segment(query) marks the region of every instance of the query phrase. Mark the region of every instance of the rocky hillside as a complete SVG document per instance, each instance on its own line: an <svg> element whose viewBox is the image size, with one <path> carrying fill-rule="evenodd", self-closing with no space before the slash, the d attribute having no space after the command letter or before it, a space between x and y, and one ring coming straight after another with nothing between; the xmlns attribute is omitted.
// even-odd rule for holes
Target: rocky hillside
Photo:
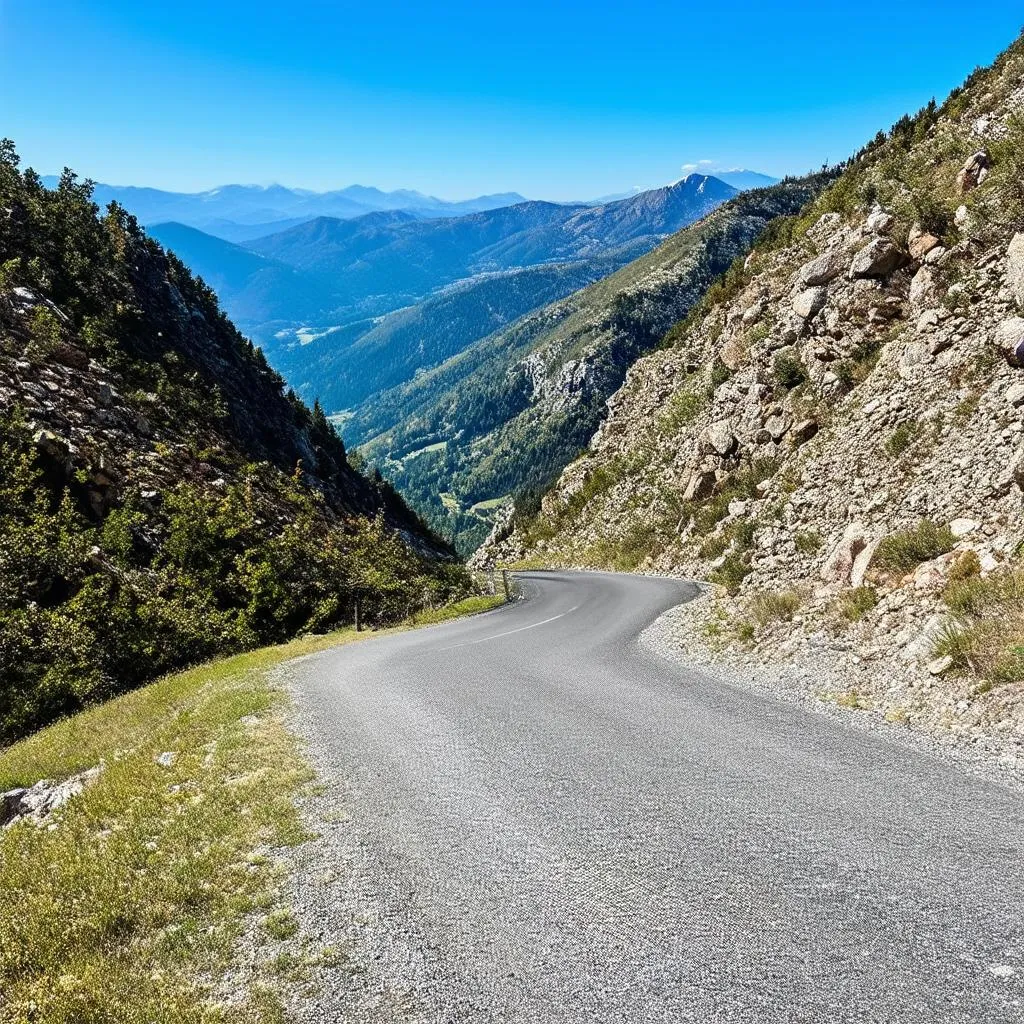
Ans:
<svg viewBox="0 0 1024 1024"><path fill-rule="evenodd" d="M467 553L487 536L496 509L515 500L528 505L585 446L606 412L606 399L619 387L631 362L655 346L666 331L698 301L712 281L778 216L795 213L831 179L826 173L739 195L619 271L492 334L430 370L360 406L344 428L345 434L439 528L452 535Z"/></svg>
<svg viewBox="0 0 1024 1024"><path fill-rule="evenodd" d="M318 406L311 411L284 390L281 379L221 313L212 292L140 230L134 219L115 206L100 217L89 190L69 173L50 191L31 170L21 174L12 144L4 141L0 160L0 741L179 665L353 619L357 602L365 618L387 620L425 599L438 599L462 585L462 569L384 482L365 478L349 465L343 445Z"/></svg>
<svg viewBox="0 0 1024 1024"><path fill-rule="evenodd" d="M536 516L503 523L479 557L662 571L711 580L716 595L688 613L679 637L694 650L709 643L748 661L786 659L817 668L798 677L829 700L996 745L1010 763L1020 758L1024 736L1024 572L1019 561L1024 532L1024 93L1024 45L1018 42L943 103L903 119L853 160L840 179L796 217L777 223L653 354L635 364L584 455L565 470Z"/></svg>

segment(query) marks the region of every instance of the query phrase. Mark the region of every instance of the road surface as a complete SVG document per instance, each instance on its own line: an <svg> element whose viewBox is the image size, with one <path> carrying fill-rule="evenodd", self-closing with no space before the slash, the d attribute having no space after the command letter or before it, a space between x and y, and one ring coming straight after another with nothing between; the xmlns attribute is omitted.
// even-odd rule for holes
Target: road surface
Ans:
<svg viewBox="0 0 1024 1024"><path fill-rule="evenodd" d="M303 923L350 958L302 1012L309 1020L395 1022L758 1022L1024 1022L1024 798L1017 792L899 741L679 667L637 643L640 632L665 609L694 596L692 586L671 581L614 574L524 574L525 600L483 616L351 645L297 662L292 669L299 725L327 788L314 805L322 838L300 852L296 905Z"/></svg>

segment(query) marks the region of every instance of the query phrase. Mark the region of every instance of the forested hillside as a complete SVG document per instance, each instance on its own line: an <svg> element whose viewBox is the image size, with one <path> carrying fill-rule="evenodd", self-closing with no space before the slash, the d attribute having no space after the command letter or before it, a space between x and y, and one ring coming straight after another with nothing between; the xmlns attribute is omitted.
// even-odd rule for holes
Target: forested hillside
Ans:
<svg viewBox="0 0 1024 1024"><path fill-rule="evenodd" d="M828 172L737 196L696 224L677 233L653 251L599 282L529 315L411 380L362 404L343 428L346 435L436 527L455 537L460 549L469 553L486 537L497 509L513 500L527 508L586 445L605 414L607 398L617 389L632 361L658 344L667 330L690 310L709 286L774 218L795 213L831 179Z"/></svg>
<svg viewBox="0 0 1024 1024"><path fill-rule="evenodd" d="M995 744L1013 760L1024 693L1023 565L1024 367L1024 42L1017 41L990 68L978 70L939 107L934 102L876 137L823 195L770 232L712 291L695 313L672 329L660 350L634 365L591 447L561 475L535 515L524 515L494 536L481 558L666 571L717 583L716 599L700 604L679 638L692 651L709 642L737 658L796 661L798 678L841 688L831 699L975 742Z"/></svg>
<svg viewBox="0 0 1024 1024"><path fill-rule="evenodd" d="M183 664L351 620L358 602L367 621L399 617L424 599L441 600L464 585L463 570L384 482L363 477L350 466L343 445L318 406L310 410L283 388L282 380L222 313L212 292L142 232L133 218L115 205L101 215L91 199L91 188L67 172L52 191L31 171L21 172L12 143L4 141L0 157L0 742Z"/></svg>

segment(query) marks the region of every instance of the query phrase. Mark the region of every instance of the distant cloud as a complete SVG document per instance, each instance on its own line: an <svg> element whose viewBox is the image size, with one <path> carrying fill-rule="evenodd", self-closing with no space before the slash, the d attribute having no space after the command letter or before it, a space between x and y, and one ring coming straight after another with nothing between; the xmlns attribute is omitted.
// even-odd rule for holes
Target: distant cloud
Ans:
<svg viewBox="0 0 1024 1024"><path fill-rule="evenodd" d="M695 162L685 163L680 167L685 176L696 172L706 172L716 166L716 161L708 159L702 159Z"/></svg>

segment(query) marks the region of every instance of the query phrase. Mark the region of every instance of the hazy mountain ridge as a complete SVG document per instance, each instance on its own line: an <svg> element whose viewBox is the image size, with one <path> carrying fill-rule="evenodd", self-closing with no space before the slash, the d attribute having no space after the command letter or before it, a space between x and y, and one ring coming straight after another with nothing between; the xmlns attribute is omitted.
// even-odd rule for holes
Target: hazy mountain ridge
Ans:
<svg viewBox="0 0 1024 1024"><path fill-rule="evenodd" d="M496 530L480 558L661 571L713 581L715 598L678 617L676 639L689 650L738 663L790 664L787 679L803 693L995 752L1009 766L1024 764L1024 620L1021 615L1024 463L1024 42L1018 40L989 69L979 69L937 109L934 103L879 135L801 216L781 223L715 289L698 314L672 331L667 347L635 363L584 456L566 468L535 516L521 516Z"/></svg>
<svg viewBox="0 0 1024 1024"><path fill-rule="evenodd" d="M497 194L464 200L446 201L411 190L384 191L371 187L356 185L324 192L290 188L276 184L268 186L230 184L196 193L184 193L137 186L120 186L98 183L94 189L95 201L102 207L115 200L146 226L168 221L176 221L232 241L254 236L245 230L254 226L267 228L261 234L269 234L275 228L320 217L351 218L378 211L407 210L423 217L451 217L523 202L524 198L516 193ZM42 182L48 187L56 187L57 176L45 176Z"/></svg>

